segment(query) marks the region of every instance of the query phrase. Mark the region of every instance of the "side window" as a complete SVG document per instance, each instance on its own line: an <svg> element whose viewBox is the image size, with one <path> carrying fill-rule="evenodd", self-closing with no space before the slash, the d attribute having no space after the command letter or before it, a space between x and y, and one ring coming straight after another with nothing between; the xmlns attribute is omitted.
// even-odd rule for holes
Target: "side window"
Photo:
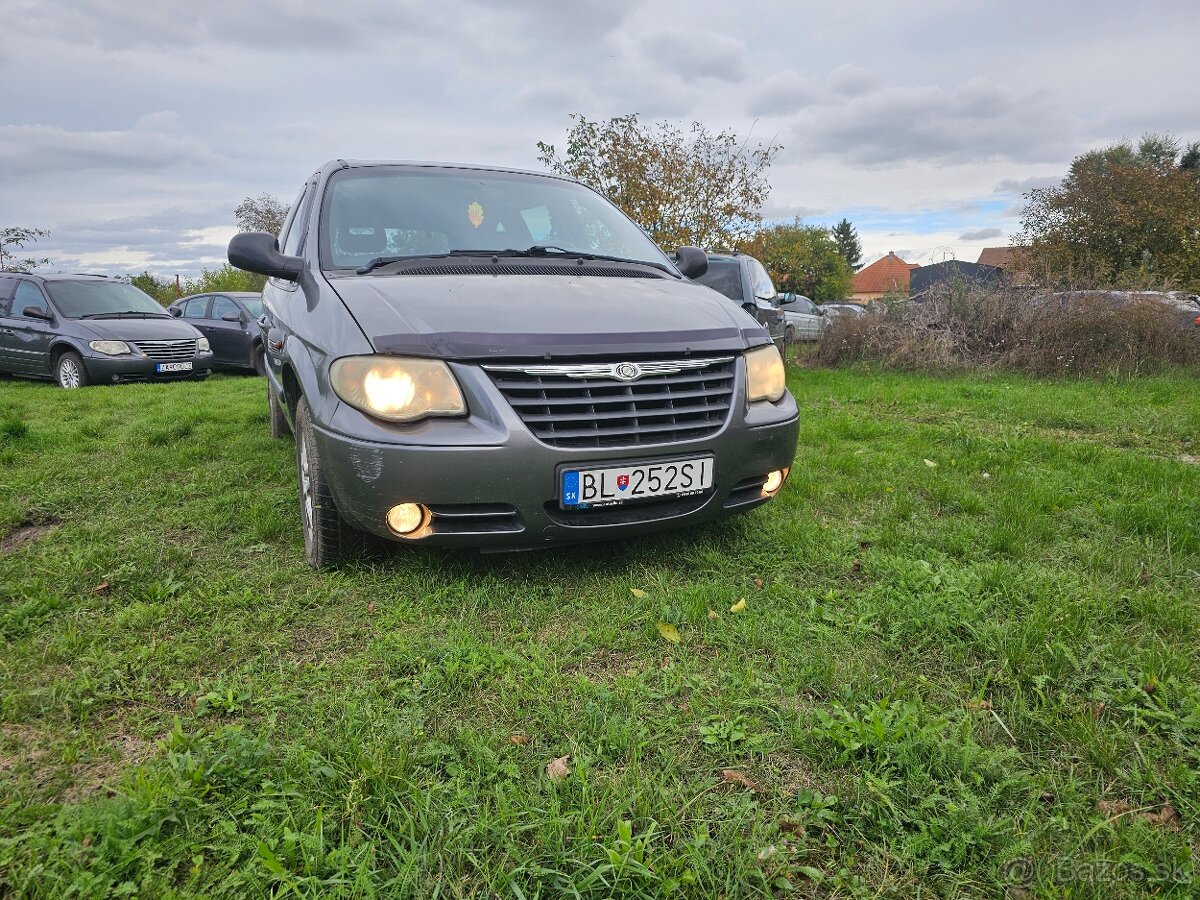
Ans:
<svg viewBox="0 0 1200 900"><path fill-rule="evenodd" d="M312 196L315 192L312 185L305 185L292 207L292 213L289 221L285 228L285 233L281 243L281 252L285 255L296 256L302 247L306 231L308 212Z"/></svg>
<svg viewBox="0 0 1200 900"><path fill-rule="evenodd" d="M9 301L15 288L15 280L0 277L0 317L8 316Z"/></svg>
<svg viewBox="0 0 1200 900"><path fill-rule="evenodd" d="M220 320L226 313L241 313L235 302L229 298L224 296L215 296L213 299L211 312L209 318L216 320Z"/></svg>
<svg viewBox="0 0 1200 900"><path fill-rule="evenodd" d="M23 316L23 311L28 307L36 307L49 314L49 305L41 291L34 283L22 280L18 284L12 302L13 315L19 317Z"/></svg>
<svg viewBox="0 0 1200 900"><path fill-rule="evenodd" d="M198 319L206 318L206 312L209 300L208 296L194 297L186 303L183 313L183 318Z"/></svg>

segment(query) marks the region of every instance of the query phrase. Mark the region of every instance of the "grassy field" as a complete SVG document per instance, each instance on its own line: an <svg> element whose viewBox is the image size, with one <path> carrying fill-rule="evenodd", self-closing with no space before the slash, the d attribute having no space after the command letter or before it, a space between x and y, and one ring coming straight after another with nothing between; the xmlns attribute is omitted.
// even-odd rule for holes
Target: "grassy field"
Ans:
<svg viewBox="0 0 1200 900"><path fill-rule="evenodd" d="M780 501L715 527L584 549L495 556L417 550L324 574L303 564L292 444L269 439L262 380L229 376L194 385L139 385L65 392L48 385L0 381L0 896L638 897L969 896L1066 897L1195 896L1200 828L1200 392L1189 377L1050 383L1013 377L940 379L850 372L796 371L791 380L805 415L796 466ZM570 774L553 781L546 765L565 756ZM680 642L665 640L658 623L677 626Z"/></svg>

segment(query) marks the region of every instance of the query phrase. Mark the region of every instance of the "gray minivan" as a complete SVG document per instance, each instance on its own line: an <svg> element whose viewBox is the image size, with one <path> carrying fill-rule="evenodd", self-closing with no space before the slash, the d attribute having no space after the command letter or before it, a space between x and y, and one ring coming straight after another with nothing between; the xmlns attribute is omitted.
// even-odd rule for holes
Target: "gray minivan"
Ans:
<svg viewBox="0 0 1200 900"><path fill-rule="evenodd" d="M0 371L35 378L52 378L63 388L78 388L94 383L205 378L210 374L213 358L207 339L189 325L176 320L145 293L125 281L104 276L56 274L0 273Z"/></svg>
<svg viewBox="0 0 1200 900"><path fill-rule="evenodd" d="M334 161L326 164L302 187L280 236L242 232L228 246L232 265L269 276L262 300L272 434L294 432L306 556L317 566L357 553L364 531L399 542L503 550L634 535L716 519L763 504L781 490L796 450L799 410L786 388L783 362L768 333L740 307L690 280L708 265L703 251L684 247L669 258L629 219L599 194L575 181L547 174L455 165Z"/></svg>

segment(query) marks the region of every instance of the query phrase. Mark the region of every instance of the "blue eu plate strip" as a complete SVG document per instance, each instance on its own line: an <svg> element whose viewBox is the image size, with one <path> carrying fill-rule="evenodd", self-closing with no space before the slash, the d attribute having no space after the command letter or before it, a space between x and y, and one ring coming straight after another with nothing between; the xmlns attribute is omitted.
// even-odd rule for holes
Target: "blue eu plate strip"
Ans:
<svg viewBox="0 0 1200 900"><path fill-rule="evenodd" d="M573 505L578 505L580 501L580 473L577 471L568 471L563 473L562 492L562 503L564 506Z"/></svg>

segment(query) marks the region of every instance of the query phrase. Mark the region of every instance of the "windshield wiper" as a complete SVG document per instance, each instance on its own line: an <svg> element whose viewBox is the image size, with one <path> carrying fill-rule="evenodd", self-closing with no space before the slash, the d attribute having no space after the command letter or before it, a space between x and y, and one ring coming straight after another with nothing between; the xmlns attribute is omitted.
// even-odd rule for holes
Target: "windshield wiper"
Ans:
<svg viewBox="0 0 1200 900"><path fill-rule="evenodd" d="M398 262L420 259L439 259L455 257L519 257L531 255L526 251L507 249L502 250L468 249L458 249L440 253L416 254L384 256L374 258L356 270L357 274L366 274L377 268Z"/></svg>
<svg viewBox="0 0 1200 900"><path fill-rule="evenodd" d="M129 310L127 311L118 311L102 312L82 315L77 318L83 319L104 318L118 318L130 316L151 317L170 317L165 313L153 313L146 311L139 311Z"/></svg>
<svg viewBox="0 0 1200 900"><path fill-rule="evenodd" d="M667 266L650 261L595 253L579 250L570 250L556 245L534 245L524 250L510 248L499 250L467 249L457 249L443 253L377 257L357 269L357 274L367 274L375 269L392 263L416 259L437 259L455 257L507 257L528 258L532 257L565 258L618 262L650 266L671 273Z"/></svg>

